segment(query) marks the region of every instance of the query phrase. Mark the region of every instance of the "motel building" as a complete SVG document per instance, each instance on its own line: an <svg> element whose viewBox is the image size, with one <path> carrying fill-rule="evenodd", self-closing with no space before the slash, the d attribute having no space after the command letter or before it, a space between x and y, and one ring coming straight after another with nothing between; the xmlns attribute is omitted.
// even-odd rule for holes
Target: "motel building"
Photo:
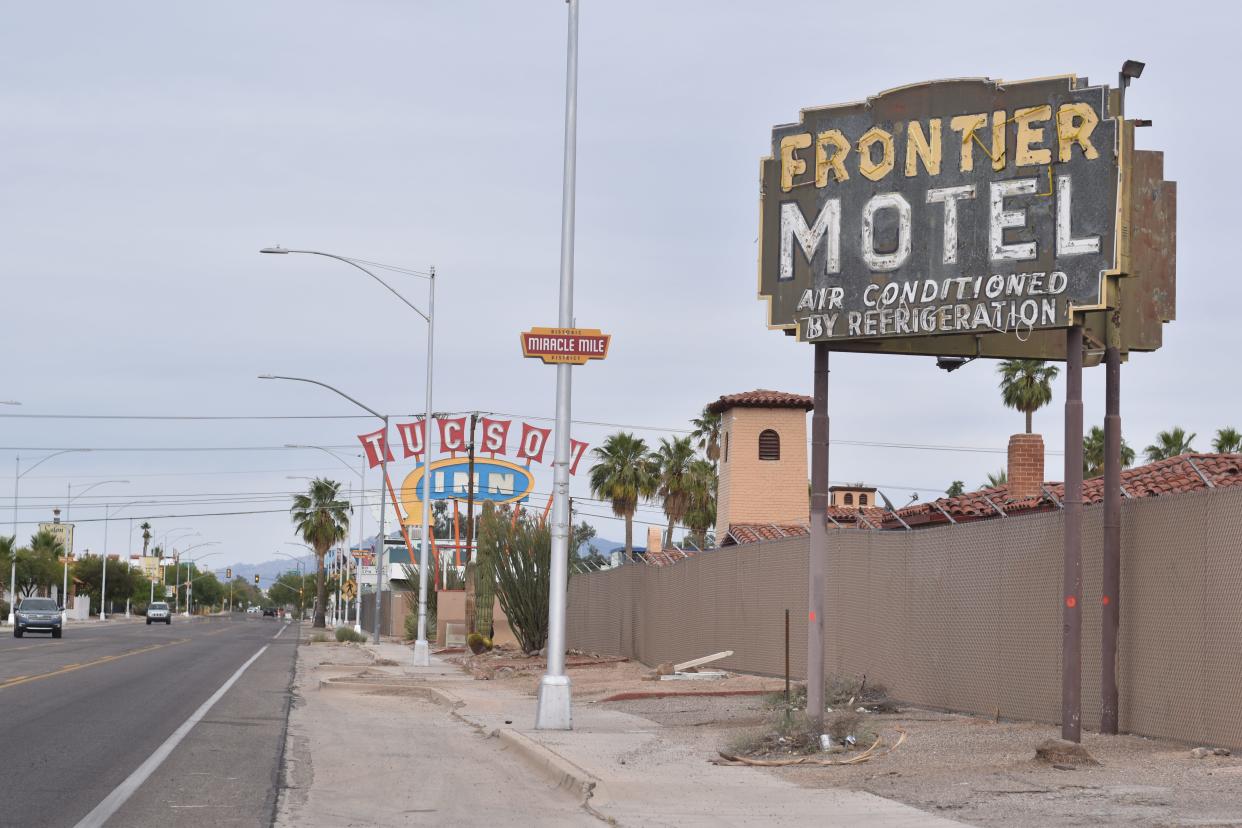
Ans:
<svg viewBox="0 0 1242 828"><path fill-rule="evenodd" d="M716 536L719 546L734 546L809 534L809 479L807 414L813 409L812 397L793 393L759 389L720 397L708 407L721 415L721 427ZM877 488L861 484L831 486L826 528L877 531L903 531L1061 510L1064 493L1063 482L1045 479L1045 446L1041 434L1015 434L1010 438L1007 455L1007 484L890 509ZM1153 498L1242 484L1242 454L1192 453L1122 470L1121 485L1125 499ZM639 559L649 565L667 566L696 554L695 550L661 548L659 531L649 534L647 551ZM1103 477L1084 479L1082 500L1086 506L1103 502Z"/></svg>

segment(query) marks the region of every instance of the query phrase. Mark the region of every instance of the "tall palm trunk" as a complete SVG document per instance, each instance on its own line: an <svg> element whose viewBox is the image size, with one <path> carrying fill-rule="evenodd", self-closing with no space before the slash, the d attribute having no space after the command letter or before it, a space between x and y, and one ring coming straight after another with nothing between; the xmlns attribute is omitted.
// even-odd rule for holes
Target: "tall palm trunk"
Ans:
<svg viewBox="0 0 1242 828"><path fill-rule="evenodd" d="M326 628L326 615L325 611L326 601L325 560L326 550L315 549L317 562L316 583L316 602L313 623L313 628Z"/></svg>
<svg viewBox="0 0 1242 828"><path fill-rule="evenodd" d="M672 517L669 517L667 529L664 544L665 548L672 548L673 542L674 521Z"/></svg>
<svg viewBox="0 0 1242 828"><path fill-rule="evenodd" d="M634 560L632 536L633 532L632 522L633 518L632 512L625 515L625 548L626 558L631 561Z"/></svg>
<svg viewBox="0 0 1242 828"><path fill-rule="evenodd" d="M1026 434L1032 434L1032 421L1033 411L1025 411L1026 425Z"/></svg>

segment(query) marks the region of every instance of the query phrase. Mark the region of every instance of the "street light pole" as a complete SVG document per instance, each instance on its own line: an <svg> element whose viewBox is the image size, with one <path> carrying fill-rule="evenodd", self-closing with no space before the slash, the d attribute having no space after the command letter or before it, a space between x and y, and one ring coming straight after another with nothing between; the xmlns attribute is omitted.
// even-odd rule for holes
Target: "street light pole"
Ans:
<svg viewBox="0 0 1242 828"><path fill-rule="evenodd" d="M418 629L414 650L414 666L430 666L430 652L426 635L427 606L429 570L429 542L431 531L430 491L431 463L430 443L433 405L432 400L435 282L435 268L431 267L427 273L395 268L408 274L427 278L429 282L428 311L424 313L384 280L355 260L334 254L310 250L289 250L278 246L261 249L262 253L279 254L298 253L323 256L344 262L362 271L380 284L426 321L428 328L426 378L426 412L424 426L423 525L420 547ZM380 548L377 557L376 642L379 642L380 606L379 589L385 540L383 533L384 497L388 480L386 468L387 449L380 458L384 469L384 478L381 484L381 521ZM384 417L386 447L388 435L388 419ZM576 21L576 0L571 0Z"/></svg>
<svg viewBox="0 0 1242 828"><path fill-rule="evenodd" d="M67 621L68 589L68 564L73 555L71 547L64 550L64 579L61 600L61 619L63 624ZM106 480L87 485L78 493L77 498L96 487L113 483L122 484L129 484L129 480ZM74 498L72 491L73 486L70 482L67 486L67 496L65 510L65 523L69 524L69 510ZM104 557L104 575L106 579L106 544L105 542ZM101 593L101 612L103 602ZM106 517L105 519L105 533L106 531Z"/></svg>
<svg viewBox="0 0 1242 828"><path fill-rule="evenodd" d="M259 379L281 379L311 383L330 390L380 419L383 424L384 439L381 454L382 481L381 486L381 506L379 522L379 549L377 554L374 634L375 642L379 643L381 634L382 584L383 570L382 561L385 548L385 506L387 498L383 489L388 479L387 471L389 420L389 416L380 413L331 385L312 379L296 377L272 375L260 375ZM426 649L425 632L427 553L426 539L427 529L425 524L420 567L420 616L423 620L420 626L420 636ZM430 427L429 422L425 427L424 443L425 457L429 456L429 441ZM425 509L425 521L428 516Z"/></svg>
<svg viewBox="0 0 1242 828"><path fill-rule="evenodd" d="M565 669L565 627L568 555L568 505L571 405L571 365L559 363L556 367L556 440L555 444L549 599L549 622L547 648L547 671L540 681L535 722L536 729L557 730L572 730L571 690L570 681ZM579 10L578 0L569 0L562 216L561 237L559 310L558 325L563 328L573 327L574 226L575 216L577 84Z"/></svg>
<svg viewBox="0 0 1242 828"><path fill-rule="evenodd" d="M13 542L10 579L10 604L7 624L12 627L15 623L16 588L17 531L18 515L18 496L20 479L46 461L63 454L85 452L91 449L68 449L54 452L42 458L24 471L20 471L20 456L15 457L15 469L13 503ZM8 404L20 404L18 403L4 403Z"/></svg>

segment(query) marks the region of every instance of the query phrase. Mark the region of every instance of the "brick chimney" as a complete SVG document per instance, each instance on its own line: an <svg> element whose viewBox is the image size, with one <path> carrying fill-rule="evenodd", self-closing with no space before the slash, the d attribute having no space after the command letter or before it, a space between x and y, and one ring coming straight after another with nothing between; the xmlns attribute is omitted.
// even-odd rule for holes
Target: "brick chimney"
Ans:
<svg viewBox="0 0 1242 828"><path fill-rule="evenodd" d="M1008 448L1008 478L1009 498L1020 499L1040 496L1044 479L1044 443L1041 435L1023 433L1010 436Z"/></svg>
<svg viewBox="0 0 1242 828"><path fill-rule="evenodd" d="M658 553L662 551L663 541L663 530L655 526L649 526L647 529L647 551L650 553Z"/></svg>

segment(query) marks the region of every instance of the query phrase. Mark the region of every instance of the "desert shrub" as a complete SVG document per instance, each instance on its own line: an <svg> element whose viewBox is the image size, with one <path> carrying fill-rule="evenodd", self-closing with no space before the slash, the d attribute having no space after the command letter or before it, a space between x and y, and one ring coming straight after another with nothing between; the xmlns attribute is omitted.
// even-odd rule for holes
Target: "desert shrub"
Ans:
<svg viewBox="0 0 1242 828"><path fill-rule="evenodd" d="M310 641L313 643L323 643L328 642L332 639L324 632L316 632L311 636Z"/></svg>
<svg viewBox="0 0 1242 828"><path fill-rule="evenodd" d="M415 640L417 636L417 611L407 613L404 618L404 631L406 640Z"/></svg>
<svg viewBox="0 0 1242 828"><path fill-rule="evenodd" d="M483 652L491 650L493 645L490 638L477 632L468 634L466 641L467 645L473 653L477 655Z"/></svg>
<svg viewBox="0 0 1242 828"><path fill-rule="evenodd" d="M336 628L335 633L336 642L343 642L364 643L368 641L368 637L363 634L355 632L352 628L341 626Z"/></svg>

